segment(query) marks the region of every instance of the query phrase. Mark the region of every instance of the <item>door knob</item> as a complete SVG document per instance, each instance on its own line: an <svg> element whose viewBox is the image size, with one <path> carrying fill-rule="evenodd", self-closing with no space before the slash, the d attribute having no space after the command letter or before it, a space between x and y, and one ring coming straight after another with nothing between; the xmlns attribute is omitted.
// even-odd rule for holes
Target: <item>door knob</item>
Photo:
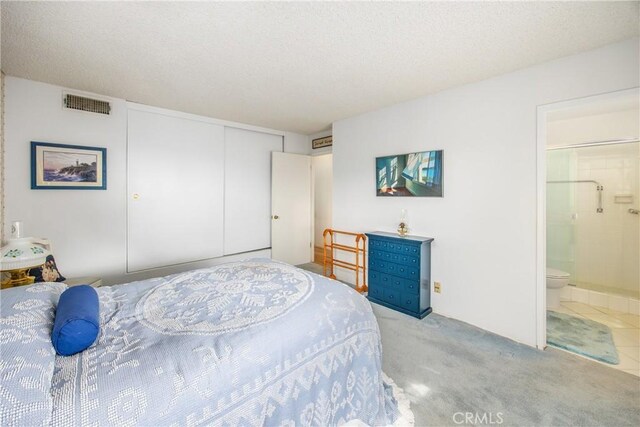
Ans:
<svg viewBox="0 0 640 427"><path fill-rule="evenodd" d="M279 216L277 215L274 215L273 214L272 219L276 220L279 219Z"/></svg>
<svg viewBox="0 0 640 427"><path fill-rule="evenodd" d="M640 210L638 209L634 209L630 208L632 209L628 209L628 212L632 214L636 214L636 215L640 214Z"/></svg>
<svg viewBox="0 0 640 427"><path fill-rule="evenodd" d="M134 193L132 197L133 197L134 200L138 200L140 197L140 195L136 193Z"/></svg>

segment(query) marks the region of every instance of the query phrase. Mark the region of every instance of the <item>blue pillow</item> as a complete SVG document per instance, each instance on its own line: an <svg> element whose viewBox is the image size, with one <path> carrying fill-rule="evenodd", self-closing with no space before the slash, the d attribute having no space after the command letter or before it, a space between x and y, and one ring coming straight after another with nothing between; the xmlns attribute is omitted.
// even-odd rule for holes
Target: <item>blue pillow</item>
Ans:
<svg viewBox="0 0 640 427"><path fill-rule="evenodd" d="M60 296L56 310L54 323L51 338L53 346L59 355L68 356L83 351L94 343L99 333L99 302L97 292L93 287L86 285L81 285L68 288Z"/></svg>

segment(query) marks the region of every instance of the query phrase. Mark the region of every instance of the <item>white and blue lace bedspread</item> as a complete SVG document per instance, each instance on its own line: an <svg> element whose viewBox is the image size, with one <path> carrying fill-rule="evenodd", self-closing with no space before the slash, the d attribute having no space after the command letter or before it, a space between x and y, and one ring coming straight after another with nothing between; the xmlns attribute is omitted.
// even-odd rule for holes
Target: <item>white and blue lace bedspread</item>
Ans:
<svg viewBox="0 0 640 427"><path fill-rule="evenodd" d="M389 387L382 382L381 345L377 323L367 300L348 287L288 265L263 259L227 264L156 279L97 289L100 300L101 332L97 342L86 351L71 357L56 357L48 341L58 295L64 286L48 284L2 291L0 390L0 425L111 426L185 426L204 425L227 426L330 426L358 420L370 425L389 425L397 418L397 406Z"/></svg>

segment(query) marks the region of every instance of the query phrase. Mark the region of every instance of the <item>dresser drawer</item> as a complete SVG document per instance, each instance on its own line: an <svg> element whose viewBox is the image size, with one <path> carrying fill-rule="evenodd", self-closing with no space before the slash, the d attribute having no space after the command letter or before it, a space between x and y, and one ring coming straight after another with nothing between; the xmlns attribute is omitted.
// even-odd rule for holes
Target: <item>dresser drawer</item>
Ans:
<svg viewBox="0 0 640 427"><path fill-rule="evenodd" d="M417 294L415 295L407 294L394 289L381 288L369 288L369 296L386 303L413 312L419 312L419 302L420 298Z"/></svg>
<svg viewBox="0 0 640 427"><path fill-rule="evenodd" d="M387 261L395 263L404 264L410 266L414 266L418 268L420 264L420 260L419 256L417 256L396 252L392 253L377 249L369 249L369 259L376 261Z"/></svg>
<svg viewBox="0 0 640 427"><path fill-rule="evenodd" d="M401 277L404 277L411 280L419 281L420 277L420 272L419 268L402 265L399 265L397 269L398 273Z"/></svg>
<svg viewBox="0 0 640 427"><path fill-rule="evenodd" d="M409 255L416 256L420 256L420 246L403 244L401 248L399 248L402 253Z"/></svg>
<svg viewBox="0 0 640 427"><path fill-rule="evenodd" d="M368 264L369 268L372 272L377 271L383 273L392 274L396 274L397 265L388 261L385 261L379 258L371 258L370 256Z"/></svg>
<svg viewBox="0 0 640 427"><path fill-rule="evenodd" d="M369 242L369 248L372 249L383 249L383 243L385 248L386 248L388 244L386 241L378 239L370 239Z"/></svg>
<svg viewBox="0 0 640 427"><path fill-rule="evenodd" d="M419 281L416 281L408 279L404 281L404 293L412 295L419 295L420 291L420 286Z"/></svg>
<svg viewBox="0 0 640 427"><path fill-rule="evenodd" d="M371 270L369 276L370 282L383 288L393 288L398 290L402 289L401 279L387 274Z"/></svg>
<svg viewBox="0 0 640 427"><path fill-rule="evenodd" d="M384 288L378 284L370 280L368 290L368 296L374 298L378 300L382 300L383 298L383 290Z"/></svg>
<svg viewBox="0 0 640 427"><path fill-rule="evenodd" d="M400 282L404 280L381 272L370 269L369 276L369 281L370 285L377 286L383 288L395 288L399 290L403 290L403 286Z"/></svg>
<svg viewBox="0 0 640 427"><path fill-rule="evenodd" d="M407 255L420 256L420 246L412 245L413 244L397 243L389 242L387 246L388 250L392 252L396 252L402 254ZM385 248L380 248L383 249Z"/></svg>
<svg viewBox="0 0 640 427"><path fill-rule="evenodd" d="M401 295L402 293L398 290L391 289L374 282L370 282L368 290L368 297L380 301L391 304L398 307L401 300Z"/></svg>
<svg viewBox="0 0 640 427"><path fill-rule="evenodd" d="M395 306L401 306L401 302L402 300L401 298L402 294L400 291L392 289L388 289L384 288L382 293L383 293L382 297L381 299L386 302Z"/></svg>
<svg viewBox="0 0 640 427"><path fill-rule="evenodd" d="M370 248L368 252L369 257L369 261L383 260L389 260L390 253L382 251L378 249L374 249Z"/></svg>
<svg viewBox="0 0 640 427"><path fill-rule="evenodd" d="M400 295L400 299L396 305L407 310L414 312L419 312L419 295L403 293Z"/></svg>
<svg viewBox="0 0 640 427"><path fill-rule="evenodd" d="M420 266L420 260L419 256L409 255L399 255L399 262L408 266L413 266L411 267L419 268Z"/></svg>
<svg viewBox="0 0 640 427"><path fill-rule="evenodd" d="M372 271L378 271L378 272L392 275L413 280L420 280L420 272L419 268L415 267L408 266L404 264L398 264L388 261L383 261L377 258L369 258L369 269Z"/></svg>
<svg viewBox="0 0 640 427"><path fill-rule="evenodd" d="M415 281L371 270L369 273L369 287L391 289L410 294L417 294L419 291L419 281Z"/></svg>
<svg viewBox="0 0 640 427"><path fill-rule="evenodd" d="M397 253L419 257L420 253L420 245L416 245L403 243L398 243L390 241L384 240L374 239L370 239L369 244L369 250L380 250L388 252Z"/></svg>

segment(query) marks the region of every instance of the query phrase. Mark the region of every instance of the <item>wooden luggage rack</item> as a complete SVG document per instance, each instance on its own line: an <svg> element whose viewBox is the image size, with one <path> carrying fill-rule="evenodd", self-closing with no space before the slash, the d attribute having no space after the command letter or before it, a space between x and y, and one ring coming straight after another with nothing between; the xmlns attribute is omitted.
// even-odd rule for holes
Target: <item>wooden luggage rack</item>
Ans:
<svg viewBox="0 0 640 427"><path fill-rule="evenodd" d="M323 266L324 275L333 279L337 279L334 273L334 267L336 266L355 271L355 285L358 292L363 293L367 291L366 278L366 236L363 234L336 230L327 228L323 233L324 248L323 251L324 259ZM336 251L343 251L355 254L355 263L342 260L336 258ZM336 241L336 237L340 235L350 236L354 237L355 242L354 246L338 243ZM362 284L360 284L360 274L362 274Z"/></svg>

